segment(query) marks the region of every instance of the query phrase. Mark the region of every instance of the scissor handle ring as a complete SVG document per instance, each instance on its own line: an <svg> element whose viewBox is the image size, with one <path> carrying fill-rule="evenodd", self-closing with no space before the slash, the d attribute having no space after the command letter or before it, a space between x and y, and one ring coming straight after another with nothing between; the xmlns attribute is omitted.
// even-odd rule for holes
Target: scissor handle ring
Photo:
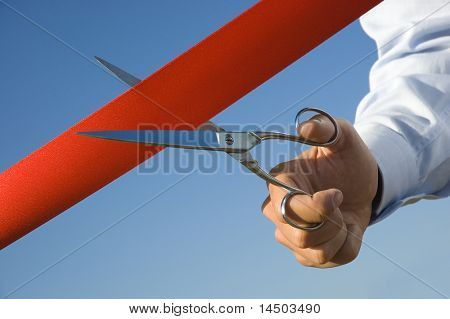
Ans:
<svg viewBox="0 0 450 319"><path fill-rule="evenodd" d="M302 109L296 114L295 121L296 126L297 130L298 128L302 123L300 123L300 117L303 113L310 112L314 112L321 115L325 116L332 124L334 128L334 133L333 135L327 142L323 143L312 142L306 144L324 147L332 145L336 142L340 134L339 130L339 126L334 118L328 113L320 109L312 107L307 107Z"/></svg>
<svg viewBox="0 0 450 319"><path fill-rule="evenodd" d="M310 225L312 226L306 226L301 224L290 218L288 214L287 213L286 206L289 200L292 196L300 194L300 195L304 195L305 193L301 191L289 190L284 197L281 203L281 213L283 218L289 225L293 227L301 230L311 232L309 231L314 231L320 228L324 225L325 221L323 219L320 223L312 224Z"/></svg>

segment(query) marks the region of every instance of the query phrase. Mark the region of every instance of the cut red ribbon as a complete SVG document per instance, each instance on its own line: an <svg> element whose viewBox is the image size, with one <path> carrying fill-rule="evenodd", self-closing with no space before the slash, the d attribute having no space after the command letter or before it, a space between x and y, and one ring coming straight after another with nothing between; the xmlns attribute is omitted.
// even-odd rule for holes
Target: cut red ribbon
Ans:
<svg viewBox="0 0 450 319"><path fill-rule="evenodd" d="M44 146L5 171L0 176L0 248L5 247L114 180L157 152L156 147L137 154L136 145L90 138L76 135L79 131L135 129L142 123L150 123L154 126L185 123L196 126L206 121L261 84L360 16L381 1L377 0L346 0L333 2L325 0L262 0L255 5L137 85L109 103Z"/></svg>

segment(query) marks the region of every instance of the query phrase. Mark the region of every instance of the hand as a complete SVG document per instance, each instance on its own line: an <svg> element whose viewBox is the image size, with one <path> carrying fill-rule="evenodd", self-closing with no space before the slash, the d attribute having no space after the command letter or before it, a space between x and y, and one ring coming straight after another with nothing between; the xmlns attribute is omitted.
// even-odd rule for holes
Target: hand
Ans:
<svg viewBox="0 0 450 319"><path fill-rule="evenodd" d="M334 267L348 263L355 259L359 252L362 238L370 219L372 202L376 194L378 183L378 171L376 161L365 144L351 124L344 120L337 120L340 130L337 142L330 147L312 147L292 160L279 165L270 172L278 179L289 185L307 192L314 196L300 195L293 196L286 205L289 216L302 223L317 223L324 219L324 225L317 230L309 232L294 228L285 222L280 212L280 204L286 193L285 189L269 184L269 197L263 202L262 211L276 226L275 236L277 241L291 250L299 262L306 266L325 268ZM332 123L324 116L319 115L304 123L298 129L299 135L317 141L325 141L332 137L334 130Z"/></svg>

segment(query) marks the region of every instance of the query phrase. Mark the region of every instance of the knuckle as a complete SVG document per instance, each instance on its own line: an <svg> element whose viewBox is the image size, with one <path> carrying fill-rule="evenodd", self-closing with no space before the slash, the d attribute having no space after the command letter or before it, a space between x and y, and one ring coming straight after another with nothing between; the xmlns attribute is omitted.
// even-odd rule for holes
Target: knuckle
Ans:
<svg viewBox="0 0 450 319"><path fill-rule="evenodd" d="M329 257L326 251L322 249L316 251L315 256L316 260L319 265L322 265L328 262L329 261Z"/></svg>
<svg viewBox="0 0 450 319"><path fill-rule="evenodd" d="M276 225L279 219L277 212L275 212L270 203L262 210L262 214L270 221Z"/></svg>
<svg viewBox="0 0 450 319"><path fill-rule="evenodd" d="M347 240L341 250L339 254L343 264L346 264L351 262L355 260L359 254L362 240L358 238L359 239L357 239L350 237L350 240Z"/></svg>
<svg viewBox="0 0 450 319"><path fill-rule="evenodd" d="M262 210L261 211L263 215L267 218L271 217L269 216L270 212L270 208L266 206L267 207L262 208Z"/></svg>
<svg viewBox="0 0 450 319"><path fill-rule="evenodd" d="M342 262L340 263L344 264L348 264L352 262L356 259L357 255L358 254L348 254L350 255L346 255L343 259L342 257Z"/></svg>
<svg viewBox="0 0 450 319"><path fill-rule="evenodd" d="M355 249L351 249L345 256L344 261L345 264L350 263L356 259L359 253L359 250Z"/></svg>
<svg viewBox="0 0 450 319"><path fill-rule="evenodd" d="M349 256L347 260L346 259L347 263L349 263L355 260L358 255L358 253L354 253L350 255Z"/></svg>
<svg viewBox="0 0 450 319"><path fill-rule="evenodd" d="M283 237L280 230L277 228L276 228L274 236L275 236L275 240L279 243L281 244L283 241Z"/></svg>
<svg viewBox="0 0 450 319"><path fill-rule="evenodd" d="M279 210L275 210L274 208L274 215L275 223L278 224L285 225L286 223L285 219L284 218Z"/></svg>
<svg viewBox="0 0 450 319"><path fill-rule="evenodd" d="M271 200L270 196L267 196L264 200L261 205L261 212L265 215L266 215L266 211L270 204Z"/></svg>
<svg viewBox="0 0 450 319"><path fill-rule="evenodd" d="M298 230L294 230L294 239L296 247L304 249L309 247L309 237L310 237L309 233L304 231Z"/></svg>
<svg viewBox="0 0 450 319"><path fill-rule="evenodd" d="M294 255L296 259L302 266L309 267L313 267L314 265L314 264L305 258L298 254L294 254Z"/></svg>

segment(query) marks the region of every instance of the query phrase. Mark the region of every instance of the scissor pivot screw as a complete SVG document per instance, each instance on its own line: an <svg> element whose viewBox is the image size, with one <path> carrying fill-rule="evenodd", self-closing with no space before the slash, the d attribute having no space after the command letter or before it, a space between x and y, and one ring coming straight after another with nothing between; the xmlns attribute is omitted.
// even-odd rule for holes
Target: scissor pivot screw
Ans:
<svg viewBox="0 0 450 319"><path fill-rule="evenodd" d="M226 134L225 139L226 144L228 145L232 145L234 143L234 139L233 138L230 134Z"/></svg>

